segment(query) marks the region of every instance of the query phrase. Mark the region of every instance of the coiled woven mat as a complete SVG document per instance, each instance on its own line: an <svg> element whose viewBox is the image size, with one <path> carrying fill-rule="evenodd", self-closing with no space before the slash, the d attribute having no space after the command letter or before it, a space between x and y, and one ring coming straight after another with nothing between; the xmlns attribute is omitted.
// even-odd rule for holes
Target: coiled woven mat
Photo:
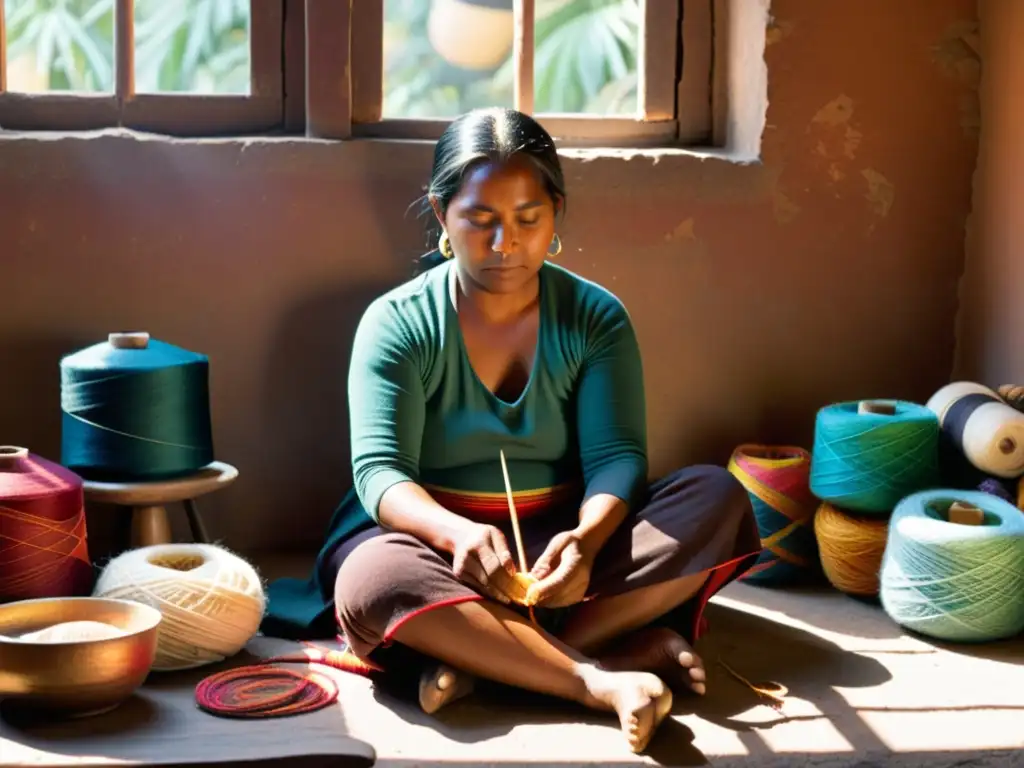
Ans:
<svg viewBox="0 0 1024 768"><path fill-rule="evenodd" d="M225 669L204 678L195 688L195 700L199 708L215 716L240 719L259 719L284 717L316 711L335 703L339 694L337 683L328 675L313 668L317 665L368 677L379 669L359 659L347 650L332 650L304 643L305 651L267 658L256 664ZM277 666L281 664L305 664L312 668L300 671Z"/></svg>

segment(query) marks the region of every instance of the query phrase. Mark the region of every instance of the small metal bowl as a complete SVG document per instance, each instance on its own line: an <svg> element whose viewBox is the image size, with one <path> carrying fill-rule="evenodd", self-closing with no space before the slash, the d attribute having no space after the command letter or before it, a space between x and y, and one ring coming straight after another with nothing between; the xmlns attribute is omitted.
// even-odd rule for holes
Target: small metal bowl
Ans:
<svg viewBox="0 0 1024 768"><path fill-rule="evenodd" d="M161 613L152 607L126 600L85 597L23 600L0 606L0 698L17 708L60 717L84 717L112 710L129 698L145 682L155 658ZM63 623L77 621L105 622L128 634L119 637L59 642L41 642L17 639L22 635Z"/></svg>

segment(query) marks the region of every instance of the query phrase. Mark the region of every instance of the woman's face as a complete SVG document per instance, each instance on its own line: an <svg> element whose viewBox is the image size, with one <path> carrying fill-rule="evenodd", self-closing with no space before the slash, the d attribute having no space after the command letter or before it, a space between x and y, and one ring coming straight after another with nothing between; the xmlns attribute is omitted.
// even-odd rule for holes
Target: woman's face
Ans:
<svg viewBox="0 0 1024 768"><path fill-rule="evenodd" d="M445 216L438 215L447 232L458 266L477 286L491 293L512 293L523 288L534 279L546 258L554 236L556 208L538 173L528 159L522 156L515 156L507 162L500 164L484 162L474 167L465 175L461 189L451 201Z"/></svg>

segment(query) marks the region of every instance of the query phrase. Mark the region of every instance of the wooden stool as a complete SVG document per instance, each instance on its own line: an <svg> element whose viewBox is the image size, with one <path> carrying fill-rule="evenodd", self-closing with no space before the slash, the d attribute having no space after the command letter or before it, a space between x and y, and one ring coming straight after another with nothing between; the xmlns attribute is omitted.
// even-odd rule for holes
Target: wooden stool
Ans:
<svg viewBox="0 0 1024 768"><path fill-rule="evenodd" d="M183 503L193 538L197 543L207 543L209 540L194 500L198 497L230 485L238 476L237 468L222 462L213 462L192 475L170 480L131 482L110 482L84 481L84 493L87 500L132 508L131 525L131 546L138 547L172 542L168 517L164 504Z"/></svg>

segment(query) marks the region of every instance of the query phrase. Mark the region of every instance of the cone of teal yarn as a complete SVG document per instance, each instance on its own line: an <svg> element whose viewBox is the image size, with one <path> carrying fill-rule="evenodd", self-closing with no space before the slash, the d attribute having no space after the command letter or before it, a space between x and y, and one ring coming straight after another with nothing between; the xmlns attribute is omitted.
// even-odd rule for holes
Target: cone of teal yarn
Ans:
<svg viewBox="0 0 1024 768"><path fill-rule="evenodd" d="M208 385L209 360L204 356L148 337L148 333L114 333L103 343L96 344L65 357L60 361L62 418L62 464L87 479L124 482L166 479L191 474L214 460Z"/></svg>
<svg viewBox="0 0 1024 768"><path fill-rule="evenodd" d="M912 494L898 504L891 519L889 535L880 574L882 607L896 623L919 634L950 642L988 642L1012 637L1024 631L1024 514L1004 500L986 492L939 489ZM984 517L978 525L949 522L948 510L954 501L980 509Z"/></svg>
<svg viewBox="0 0 1024 768"><path fill-rule="evenodd" d="M923 405L897 400L893 401L857 401L837 403L820 409L817 415L811 465L810 487L815 496L850 511L868 514L888 514L903 497L914 492L936 487L939 482L939 449L940 429L937 416Z"/></svg>

